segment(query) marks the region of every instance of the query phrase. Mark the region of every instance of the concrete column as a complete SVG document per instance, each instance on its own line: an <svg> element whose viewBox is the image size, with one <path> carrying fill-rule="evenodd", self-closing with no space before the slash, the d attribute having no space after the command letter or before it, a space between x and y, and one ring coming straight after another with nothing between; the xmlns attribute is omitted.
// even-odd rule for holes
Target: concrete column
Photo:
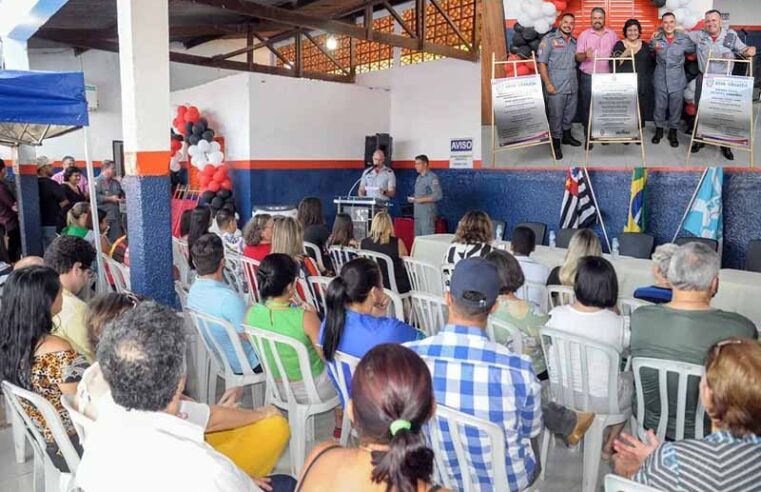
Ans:
<svg viewBox="0 0 761 492"><path fill-rule="evenodd" d="M126 175L122 181L126 193L131 281L132 290L166 304L175 305L172 265L170 185L169 172L169 129L171 125L169 91L169 43L168 0L117 0L124 149Z"/></svg>
<svg viewBox="0 0 761 492"><path fill-rule="evenodd" d="M14 148L13 169L16 184L19 222L23 255L42 255L41 215L40 215L38 183L35 160L35 148L27 145L23 145Z"/></svg>

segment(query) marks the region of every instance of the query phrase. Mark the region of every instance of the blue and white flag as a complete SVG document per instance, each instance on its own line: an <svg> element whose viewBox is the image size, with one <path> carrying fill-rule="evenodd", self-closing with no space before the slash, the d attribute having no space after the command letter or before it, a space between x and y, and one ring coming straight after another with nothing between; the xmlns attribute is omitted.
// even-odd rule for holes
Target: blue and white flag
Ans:
<svg viewBox="0 0 761 492"><path fill-rule="evenodd" d="M683 229L698 237L708 238L720 241L723 236L722 197L723 171L721 167L708 168L693 202L684 222Z"/></svg>

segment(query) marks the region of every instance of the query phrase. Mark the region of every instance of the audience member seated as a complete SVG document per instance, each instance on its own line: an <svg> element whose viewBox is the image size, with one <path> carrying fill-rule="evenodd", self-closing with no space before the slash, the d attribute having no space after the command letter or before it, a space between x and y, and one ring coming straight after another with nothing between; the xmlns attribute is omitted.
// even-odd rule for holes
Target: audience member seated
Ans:
<svg viewBox="0 0 761 492"><path fill-rule="evenodd" d="M394 234L394 230L393 223L390 216L387 212L380 212L373 218L369 237L361 240L361 249L384 254L388 256L392 259L396 284L399 293L403 294L410 291L409 279L402 258L408 256L408 252L404 242L399 240ZM383 278L383 286L390 289L390 282L386 266L384 261L381 271Z"/></svg>
<svg viewBox="0 0 761 492"><path fill-rule="evenodd" d="M295 284L298 274L298 265L288 254L272 253L266 257L257 270L256 275L263 303L252 305L246 316L246 324L250 326L289 337L304 345L309 356L310 367L320 397L325 401L335 396L335 391L329 379L319 352L318 334L320 327L320 321L313 309L292 305L295 292ZM282 358L287 377L298 401L307 402L308 398L297 356L291 347L280 347L278 352ZM276 364L272 358L269 348L265 347L270 367L276 372L273 376L276 380L280 379Z"/></svg>
<svg viewBox="0 0 761 492"><path fill-rule="evenodd" d="M332 442L324 443L315 447L307 458L299 482L299 492L366 492L379 490L449 492L431 484L435 456L427 444L421 428L434 416L436 405L433 394L431 376L424 362L411 350L395 344L381 344L369 351L358 364L353 377L354 391L347 410L361 442L360 447L344 448Z"/></svg>
<svg viewBox="0 0 761 492"><path fill-rule="evenodd" d="M190 228L187 239L188 251L191 252L190 257L188 260L190 268L195 271L194 259L192 254L193 245L200 237L208 233L211 220L211 210L207 207L197 207L191 212Z"/></svg>
<svg viewBox="0 0 761 492"><path fill-rule="evenodd" d="M261 214L252 218L243 229L243 236L245 245L243 249L243 255L260 262L271 252L272 233L274 224L273 218L268 214Z"/></svg>
<svg viewBox="0 0 761 492"><path fill-rule="evenodd" d="M323 214L321 201L315 197L308 197L301 200L298 206L297 213L297 219L303 230L304 241L314 244L318 247L321 252L326 251L326 244L330 235L330 231L325 224ZM312 258L316 261L318 258Z"/></svg>
<svg viewBox="0 0 761 492"><path fill-rule="evenodd" d="M497 300L497 310L491 315L495 320L503 321L519 329L522 335L523 347L523 354L530 356L537 377L541 382L548 379L546 363L542 349L539 332L549 318L535 303L518 298L515 293L525 282L524 273L517 259L504 250L494 250L484 258L496 266L500 282L499 296ZM503 344L508 343L509 337L504 331L498 330L495 335L497 342Z"/></svg>
<svg viewBox="0 0 761 492"><path fill-rule="evenodd" d="M758 334L752 321L739 314L712 308L709 304L719 288L720 257L714 250L700 243L691 242L677 248L671 259L667 277L672 285L673 295L669 303L638 308L631 314L631 357L646 357L698 364L702 363L709 348L718 341L734 336L757 339ZM642 383L645 402L644 429L656 429L660 414L660 397L658 375L653 371L642 370ZM695 414L694 410L698 395L698 385L695 377L688 381L687 412L685 418L685 438L693 437ZM669 408L676 408L677 381L670 378L668 388ZM676 420L670 416L666 436L670 439L674 439Z"/></svg>
<svg viewBox="0 0 761 492"><path fill-rule="evenodd" d="M303 233L301 227L297 221L291 217L280 217L274 221L271 253L279 253L288 255L296 261L299 267L298 272L298 278L305 283L309 276L319 276L321 273L318 268L316 262L305 254L303 242ZM296 291L299 300L309 302L310 300L309 293L302 286L297 284Z"/></svg>
<svg viewBox="0 0 761 492"><path fill-rule="evenodd" d="M90 216L91 211L89 202L78 202L67 212L67 226L61 231L61 235L67 235L80 237L95 247L95 234L92 228L92 220ZM98 210L101 239L101 247L104 253L108 255L110 245L107 241L107 229L108 225L106 220L107 216L106 212L102 210Z"/></svg>
<svg viewBox="0 0 761 492"><path fill-rule="evenodd" d="M628 345L624 318L615 312L618 296L618 283L616 274L612 265L602 257L590 256L578 259L574 287L575 303L556 307L550 313L548 327L613 347L621 355ZM608 389L609 365L608 358L600 353L591 353L587 361L588 382L591 410L600 413L610 413L608 402L609 393ZM559 365L561 361L570 356L578 370L573 373L573 389L579 393L583 391L582 375L580 370L581 356L579 350L569 354L550 350L551 364ZM618 379L618 406L620 411L631 407L633 394L633 374L624 372ZM604 455L609 456L612 450L613 441L624 425L621 424L610 431L603 450ZM552 381L553 384L561 384L561 381Z"/></svg>
<svg viewBox="0 0 761 492"><path fill-rule="evenodd" d="M651 270L652 274L655 279L655 284L651 286L637 288L632 297L657 304L667 303L671 301L672 297L672 292L671 283L667 280L667 275L671 259L678 246L672 243L667 243L657 247L652 256L653 265Z"/></svg>
<svg viewBox="0 0 761 492"><path fill-rule="evenodd" d="M648 432L648 443L641 442L629 435L624 435L616 444L617 453L614 458L616 472L644 484L663 490L677 490L687 492L740 492L758 490L761 479L761 377L761 346L756 340L729 338L716 343L708 350L705 366L705 374L700 383L700 400L711 420L710 434L702 439L687 439L675 442L660 442L652 431Z"/></svg>
<svg viewBox="0 0 761 492"><path fill-rule="evenodd" d="M494 239L493 226L489 215L482 211L468 211L461 219L458 224L454 239L447 252L443 260L443 263L456 264L463 259L473 257L485 257L492 249L491 243Z"/></svg>
<svg viewBox="0 0 761 492"><path fill-rule="evenodd" d="M241 231L238 229L235 217L235 214L225 209L222 209L217 212L215 219L217 226L218 234L222 240L226 252L230 252L238 254L242 253L243 241Z"/></svg>
<svg viewBox="0 0 761 492"><path fill-rule="evenodd" d="M68 341L51 334L54 316L60 312L63 300L58 274L47 266L31 265L18 269L11 273L4 287L0 312L0 380L4 380L40 395L50 402L57 411L65 429L76 449L82 452L76 433L69 416L60 401L61 394L73 394L87 364L84 358L74 350ZM42 414L22 399L24 409L42 433L47 444L46 451L55 465L64 472L68 469Z"/></svg>
<svg viewBox="0 0 761 492"><path fill-rule="evenodd" d="M69 211L74 204L86 201L85 194L80 191L79 183L82 178L82 172L77 166L70 166L64 170L62 187L69 205L62 208L64 215Z"/></svg>
<svg viewBox="0 0 761 492"><path fill-rule="evenodd" d="M182 319L173 311L154 302L143 302L106 325L98 345L98 360L104 380L111 390L111 397L103 400L97 420L88 434L87 447L77 472L77 484L87 491L183 490L228 491L234 490L258 491L270 484L274 490L293 490L293 480L282 477L271 482L251 477L204 441L204 427L189 419L181 412L181 398L185 383L185 362L186 340ZM282 479L291 483L281 484Z"/></svg>
<svg viewBox="0 0 761 492"><path fill-rule="evenodd" d="M188 209L183 211L180 218L179 231L179 238L186 241L188 237L190 230L192 211L192 209Z"/></svg>
<svg viewBox="0 0 761 492"><path fill-rule="evenodd" d="M188 294L187 307L210 316L226 320L239 333L241 345L252 368L259 372L259 361L249 338L242 325L246 310L246 303L232 288L225 283L223 277L224 263L224 247L220 238L215 234L207 233L194 242L191 255L196 265L197 277L191 286ZM242 371L232 344L223 327L215 324L210 327L217 342L224 350L231 365L233 372L238 373Z"/></svg>
<svg viewBox="0 0 761 492"><path fill-rule="evenodd" d="M354 237L354 225L349 214L343 213L336 214L331 234L327 242L326 249L332 246L343 247L359 248L359 244Z"/></svg>
<svg viewBox="0 0 761 492"><path fill-rule="evenodd" d="M419 339L418 333L415 329L393 317L387 317L387 311L390 299L383 290L381 271L376 262L366 258L357 258L344 265L340 275L331 282L326 293L327 313L320 328L319 339L322 343L323 355L327 361L333 361L337 350L360 359L372 348L383 343L403 343Z"/></svg>
<svg viewBox="0 0 761 492"><path fill-rule="evenodd" d="M45 263L59 274L59 279L63 289L63 303L61 311L54 319L54 334L67 340L76 351L84 356L91 363L94 359L94 354L90 351L87 336L85 317L87 305L78 297L84 289L89 288L93 273L92 267L96 256L96 251L87 241L75 236L60 236L54 240L45 252L44 257Z"/></svg>
<svg viewBox="0 0 761 492"><path fill-rule="evenodd" d="M14 270L18 270L30 266L45 266L44 258L37 256L27 256L22 258L14 264Z"/></svg>
<svg viewBox="0 0 761 492"><path fill-rule="evenodd" d="M577 265L580 258L587 256L602 256L602 251L599 239L595 233L590 229L585 228L579 230L572 236L567 249L563 265L555 268L551 271L546 283L546 285L560 285L573 287L575 283Z"/></svg>
<svg viewBox="0 0 761 492"><path fill-rule="evenodd" d="M429 366L432 372L436 403L495 423L505 428L506 464L509 491L523 490L531 484L537 471L537 462L530 439L537 437L542 429L543 417L545 426L552 432L559 434L570 443L577 443L594 420L593 413L577 414L554 403L542 404L541 389L528 356L512 353L505 347L488 339L485 330L489 314L496 311L500 285L499 276L495 265L481 258L468 258L459 262L452 276L450 290L444 295L449 309L448 324L436 335L405 345L423 357L433 359ZM494 490L489 444L485 435L477 439L469 438L468 448L475 471L480 490ZM489 366L489 371L473 371L474 364ZM451 467L455 456L447 456ZM446 449L455 449L449 441Z"/></svg>
<svg viewBox="0 0 761 492"><path fill-rule="evenodd" d="M250 476L263 477L270 473L288 442L289 432L287 420L272 406L251 410L236 408L229 392L225 394L218 405L199 404L182 396L178 415L187 415L186 420L204 428L206 442L230 459ZM108 293L95 299L89 306L87 320L88 333L92 350L96 352L101 335L105 326L143 301L132 294ZM85 371L77 388L76 409L94 421L98 419L100 406L104 400L112 401L110 389L103 376L100 365L97 361Z"/></svg>
<svg viewBox="0 0 761 492"><path fill-rule="evenodd" d="M530 227L520 226L513 231L511 242L511 251L520 265L526 281L542 285L545 285L550 273L549 267L538 262L529 256L534 252L536 245L536 239L534 231ZM529 290L529 300L537 305L542 305L543 299L543 292L536 290Z"/></svg>

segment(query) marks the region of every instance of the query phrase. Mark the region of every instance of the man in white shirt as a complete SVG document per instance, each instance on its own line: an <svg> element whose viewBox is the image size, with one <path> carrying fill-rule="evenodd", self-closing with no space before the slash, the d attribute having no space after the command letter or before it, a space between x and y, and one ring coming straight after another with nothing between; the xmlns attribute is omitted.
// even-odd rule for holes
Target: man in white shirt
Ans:
<svg viewBox="0 0 761 492"><path fill-rule="evenodd" d="M107 326L98 345L98 358L104 378L111 389L112 401L104 400L97 420L88 433L86 449L77 472L77 484L89 492L193 490L214 491L261 491L256 482L204 441L204 428L179 415L180 399L185 383L185 338L182 320L171 310L154 302L143 302Z"/></svg>
<svg viewBox="0 0 761 492"><path fill-rule="evenodd" d="M520 264L526 281L544 286L550 273L549 267L538 262L530 257L531 253L535 250L536 242L535 233L531 228L520 226L515 228L511 240L511 249L514 256ZM543 294L541 290L529 288L529 300L541 307ZM519 291L516 295L522 297Z"/></svg>

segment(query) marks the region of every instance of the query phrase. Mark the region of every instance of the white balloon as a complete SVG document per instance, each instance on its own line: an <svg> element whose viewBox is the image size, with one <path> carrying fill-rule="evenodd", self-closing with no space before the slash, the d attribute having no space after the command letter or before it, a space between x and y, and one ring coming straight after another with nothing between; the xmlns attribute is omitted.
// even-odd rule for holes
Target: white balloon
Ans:
<svg viewBox="0 0 761 492"><path fill-rule="evenodd" d="M197 145L190 145L188 148L187 152L191 157L194 156L200 152Z"/></svg>
<svg viewBox="0 0 761 492"><path fill-rule="evenodd" d="M178 151L172 158L171 158L169 167L172 172L177 172L181 169L180 160L180 155Z"/></svg>
<svg viewBox="0 0 761 492"><path fill-rule="evenodd" d="M210 150L210 144L208 141L204 140L200 140L198 144L197 143L198 149L202 152L209 152Z"/></svg>
<svg viewBox="0 0 761 492"><path fill-rule="evenodd" d="M676 20L677 25L683 25L683 23L686 19L687 15L687 10L682 8L678 8L672 12L675 14Z"/></svg>
<svg viewBox="0 0 761 492"><path fill-rule="evenodd" d="M531 18L525 13L523 13L518 16L517 21L521 26L526 27L533 27L534 22L532 18Z"/></svg>
<svg viewBox="0 0 761 492"><path fill-rule="evenodd" d="M202 169L205 165L209 163L206 155L201 153L201 154L194 155L191 161L191 164L200 169Z"/></svg>
<svg viewBox="0 0 761 492"><path fill-rule="evenodd" d="M663 6L665 7L661 7L658 9L658 13L659 17L661 17L666 13L670 12L670 11L667 7Z"/></svg>
<svg viewBox="0 0 761 492"><path fill-rule="evenodd" d="M532 4L528 6L526 10L526 14L532 19L536 20L542 17L542 11L541 7L533 4Z"/></svg>
<svg viewBox="0 0 761 492"><path fill-rule="evenodd" d="M210 144L211 153L212 152L220 151L221 150L221 146L218 141L212 141Z"/></svg>
<svg viewBox="0 0 761 492"><path fill-rule="evenodd" d="M540 19L535 22L534 28L539 34L543 34L549 31L550 29L550 25L547 21L546 19Z"/></svg>
<svg viewBox="0 0 761 492"><path fill-rule="evenodd" d="M556 5L550 2L545 2L542 6L542 10L544 14L546 17L553 16L553 17L556 15L557 11Z"/></svg>
<svg viewBox="0 0 761 492"><path fill-rule="evenodd" d="M684 7L689 5L692 1L693 0L681 0L680 4Z"/></svg>
<svg viewBox="0 0 761 492"><path fill-rule="evenodd" d="M219 151L214 151L216 152L213 152L208 155L208 159L209 163L216 165L218 165L222 163L224 159L224 157L223 153Z"/></svg>
<svg viewBox="0 0 761 492"><path fill-rule="evenodd" d="M674 11L679 8L681 4L681 0L667 0L665 6L668 10L673 12Z"/></svg>

